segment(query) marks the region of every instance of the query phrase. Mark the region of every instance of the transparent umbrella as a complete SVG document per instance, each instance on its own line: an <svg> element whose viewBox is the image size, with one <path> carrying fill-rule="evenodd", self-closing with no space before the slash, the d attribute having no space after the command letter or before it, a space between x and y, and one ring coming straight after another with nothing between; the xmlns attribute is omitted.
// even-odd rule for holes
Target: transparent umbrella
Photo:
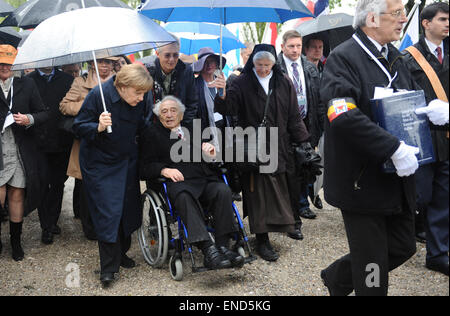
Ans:
<svg viewBox="0 0 450 316"><path fill-rule="evenodd" d="M92 7L72 11L51 17L40 24L28 37L21 47L13 66L14 70L33 68L51 67L93 60L97 69L96 59L113 56L129 54L148 49L154 49L176 41L168 32L150 19L131 9L104 7ZM99 84L105 112L106 108L102 90Z"/></svg>

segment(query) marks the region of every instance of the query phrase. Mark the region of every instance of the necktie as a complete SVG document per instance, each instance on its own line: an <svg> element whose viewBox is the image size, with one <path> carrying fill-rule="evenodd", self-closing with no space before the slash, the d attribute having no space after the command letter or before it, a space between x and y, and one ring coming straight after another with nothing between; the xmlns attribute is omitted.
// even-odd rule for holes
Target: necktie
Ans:
<svg viewBox="0 0 450 316"><path fill-rule="evenodd" d="M293 69L294 85L299 102L299 108L302 120L306 117L306 108L305 104L300 104L303 97L303 90L302 83L300 79L300 75L298 70L298 66L297 62L292 64Z"/></svg>
<svg viewBox="0 0 450 316"><path fill-rule="evenodd" d="M302 94L302 84L300 78L300 77L298 69L298 65L297 63L293 63L292 66L293 69L294 85L297 94Z"/></svg>
<svg viewBox="0 0 450 316"><path fill-rule="evenodd" d="M437 57L441 65L443 62L442 50L441 47L437 47L436 49Z"/></svg>

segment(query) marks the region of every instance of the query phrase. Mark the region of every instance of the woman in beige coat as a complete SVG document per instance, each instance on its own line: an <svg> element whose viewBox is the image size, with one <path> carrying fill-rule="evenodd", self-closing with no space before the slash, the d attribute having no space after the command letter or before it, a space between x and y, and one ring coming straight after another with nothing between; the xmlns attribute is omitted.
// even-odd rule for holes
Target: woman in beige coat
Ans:
<svg viewBox="0 0 450 316"><path fill-rule="evenodd" d="M87 238L91 240L97 240L87 206L85 194L81 181L82 177L79 162L80 141L76 138L73 144L68 167L67 175L75 178L74 201L76 204L76 199L79 199L79 215L81 219L84 233ZM77 116L87 95L98 83L97 75L95 70L94 63L90 61L90 69L88 73L75 79L69 91L60 104L60 110L64 115L71 116ZM97 60L100 77L102 84L112 77L114 73L114 62L119 58L113 57Z"/></svg>

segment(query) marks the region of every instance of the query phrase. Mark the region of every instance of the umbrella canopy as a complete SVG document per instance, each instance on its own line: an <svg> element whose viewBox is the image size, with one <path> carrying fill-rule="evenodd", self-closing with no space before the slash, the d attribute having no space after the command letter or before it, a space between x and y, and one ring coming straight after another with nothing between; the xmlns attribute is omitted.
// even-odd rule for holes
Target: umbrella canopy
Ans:
<svg viewBox="0 0 450 316"><path fill-rule="evenodd" d="M153 0L145 2L140 10L145 15L154 19L166 22L188 21L193 22L206 22L224 24L248 22L272 22L283 23L286 21L297 18L314 16L300 0Z"/></svg>
<svg viewBox="0 0 450 316"><path fill-rule="evenodd" d="M15 8L11 6L11 5L7 3L2 0L0 0L0 17L3 17L8 15L12 12L13 12Z"/></svg>
<svg viewBox="0 0 450 316"><path fill-rule="evenodd" d="M14 70L22 69L48 67L77 63L94 59L91 51L94 51L97 59L113 56L129 54L148 49L154 49L176 41L172 36L156 23L135 11L130 9L99 7L93 7L71 11L51 17L39 25L29 36L20 49L13 68Z"/></svg>
<svg viewBox="0 0 450 316"><path fill-rule="evenodd" d="M15 30L11 27L0 27L0 44L8 44L13 46L17 48L22 39L21 34Z"/></svg>
<svg viewBox="0 0 450 316"><path fill-rule="evenodd" d="M328 56L329 52L342 43L347 40L353 35L354 31L352 24L353 24L353 17L347 14L339 13L340 14L322 15L314 19L305 22L295 29L304 37L302 42L306 43L310 39L321 39L324 43L324 55Z"/></svg>
<svg viewBox="0 0 450 316"><path fill-rule="evenodd" d="M345 27L352 27L353 21L353 16L342 13L337 14L322 15L312 20L307 21L301 24L296 30L303 36L324 31Z"/></svg>
<svg viewBox="0 0 450 316"><path fill-rule="evenodd" d="M220 41L221 27L217 24L194 22L174 22L172 23L168 23L165 27L166 30L173 33L180 38L181 46L180 52L187 55L196 54L201 48L208 47L212 48L216 52L220 52ZM244 44L240 42L238 38L231 33L227 28L223 28L223 52L226 53L234 49L245 48Z"/></svg>
<svg viewBox="0 0 450 316"><path fill-rule="evenodd" d="M17 26L25 29L34 28L49 17L66 12L82 8L82 0L29 0L11 13L0 25L1 26ZM116 7L129 8L125 3L120 0L84 0L86 8L95 6L110 7Z"/></svg>

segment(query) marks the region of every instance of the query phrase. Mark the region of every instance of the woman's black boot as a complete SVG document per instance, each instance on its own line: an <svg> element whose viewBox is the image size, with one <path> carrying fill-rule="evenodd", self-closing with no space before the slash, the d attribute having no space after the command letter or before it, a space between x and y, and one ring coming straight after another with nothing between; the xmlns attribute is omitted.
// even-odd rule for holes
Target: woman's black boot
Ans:
<svg viewBox="0 0 450 316"><path fill-rule="evenodd" d="M19 223L14 223L10 221L10 238L12 250L12 258L16 261L20 261L24 259L24 253L21 244L21 240L22 228L23 222Z"/></svg>

